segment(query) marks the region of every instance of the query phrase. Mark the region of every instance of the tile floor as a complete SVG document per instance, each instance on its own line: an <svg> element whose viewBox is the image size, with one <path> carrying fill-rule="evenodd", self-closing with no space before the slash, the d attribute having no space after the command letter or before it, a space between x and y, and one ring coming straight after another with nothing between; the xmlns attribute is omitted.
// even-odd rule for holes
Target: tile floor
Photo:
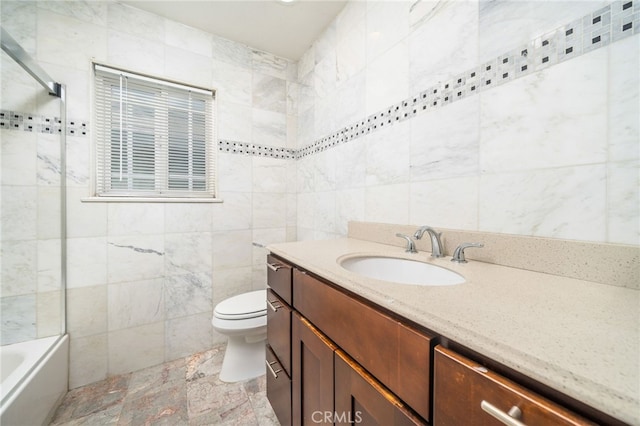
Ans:
<svg viewBox="0 0 640 426"><path fill-rule="evenodd" d="M72 390L66 395L54 416L51 425L146 425L187 425L191 426L210 425L275 426L280 425L266 397L266 376L233 384L221 382L218 378L226 345L222 344L208 351L135 372L109 378L103 381Z"/></svg>

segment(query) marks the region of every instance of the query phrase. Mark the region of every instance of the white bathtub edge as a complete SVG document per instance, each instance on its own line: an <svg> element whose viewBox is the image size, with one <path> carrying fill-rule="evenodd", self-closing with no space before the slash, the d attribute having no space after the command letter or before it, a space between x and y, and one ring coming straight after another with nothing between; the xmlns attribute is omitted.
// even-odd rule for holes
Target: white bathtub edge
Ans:
<svg viewBox="0 0 640 426"><path fill-rule="evenodd" d="M68 334L60 337L46 353L35 368L31 368L26 379L8 396L0 408L0 424L20 426L46 425L52 418L58 405L68 390L68 373L69 341Z"/></svg>

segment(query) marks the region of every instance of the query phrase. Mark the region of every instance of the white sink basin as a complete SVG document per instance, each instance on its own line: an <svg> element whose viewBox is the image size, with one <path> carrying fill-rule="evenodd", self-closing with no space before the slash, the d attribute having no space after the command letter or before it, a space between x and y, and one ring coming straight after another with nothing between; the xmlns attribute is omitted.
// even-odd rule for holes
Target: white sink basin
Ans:
<svg viewBox="0 0 640 426"><path fill-rule="evenodd" d="M379 280L412 285L433 286L443 286L461 284L465 282L464 277L448 269L431 264L423 262L399 258L370 255L362 256L351 256L337 260L340 266L354 273Z"/></svg>

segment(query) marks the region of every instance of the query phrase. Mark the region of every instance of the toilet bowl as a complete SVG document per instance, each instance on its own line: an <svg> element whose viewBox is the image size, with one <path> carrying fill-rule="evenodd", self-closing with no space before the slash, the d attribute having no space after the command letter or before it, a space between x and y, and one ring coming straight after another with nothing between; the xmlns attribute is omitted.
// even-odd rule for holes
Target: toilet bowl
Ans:
<svg viewBox="0 0 640 426"><path fill-rule="evenodd" d="M259 290L234 296L223 301L216 305L212 321L214 330L229 337L219 378L225 382L235 382L249 379L265 374L265 343L267 332L266 290Z"/></svg>

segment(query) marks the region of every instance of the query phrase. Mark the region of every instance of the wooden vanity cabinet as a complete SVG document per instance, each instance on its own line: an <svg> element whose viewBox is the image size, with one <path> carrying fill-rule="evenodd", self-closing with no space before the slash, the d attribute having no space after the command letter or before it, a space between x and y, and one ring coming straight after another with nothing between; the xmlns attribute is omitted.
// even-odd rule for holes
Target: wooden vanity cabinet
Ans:
<svg viewBox="0 0 640 426"><path fill-rule="evenodd" d="M292 386L292 424L297 425L338 425L361 424L370 426L409 425L424 425L428 424L399 399L306 319L297 312L293 314L292 343L293 367Z"/></svg>
<svg viewBox="0 0 640 426"><path fill-rule="evenodd" d="M434 412L433 423L437 426L487 426L509 424L542 425L548 426L555 425L592 425L595 424L513 382L473 361L445 347L437 346L434 352ZM509 417L517 419L520 423L508 423ZM494 416L505 417L506 421L500 421Z"/></svg>
<svg viewBox="0 0 640 426"><path fill-rule="evenodd" d="M360 301L304 272L294 269L294 309L299 312L334 342L339 347L421 416L426 419L430 419L430 388L431 352L434 340L432 336L415 330L382 312Z"/></svg>
<svg viewBox="0 0 640 426"><path fill-rule="evenodd" d="M270 288L267 289L267 343L266 347L267 377L267 396L281 425L290 425L292 412L291 363L291 330L292 310L291 306L292 298L292 266L268 254L267 261L267 283Z"/></svg>
<svg viewBox="0 0 640 426"><path fill-rule="evenodd" d="M280 375L267 373L267 395L282 425L353 424L374 425L497 426L504 424L520 425L571 426L595 424L557 403L561 403L604 424L619 425L619 421L596 411L522 376L517 383L450 349L457 346L444 336L435 336L404 319L353 294L273 256L268 257L269 300L275 309L268 308L268 360ZM476 353L473 358L494 366L504 367ZM506 376L514 372L506 367L500 372Z"/></svg>

